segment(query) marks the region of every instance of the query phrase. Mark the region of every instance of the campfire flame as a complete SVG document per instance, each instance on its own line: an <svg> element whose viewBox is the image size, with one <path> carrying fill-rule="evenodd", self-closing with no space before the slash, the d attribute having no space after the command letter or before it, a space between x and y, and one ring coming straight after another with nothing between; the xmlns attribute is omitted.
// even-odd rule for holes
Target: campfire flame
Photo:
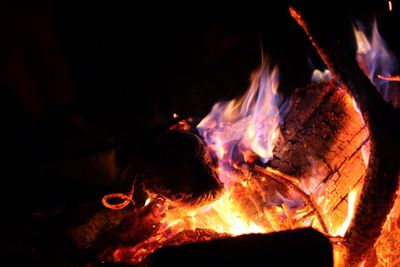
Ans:
<svg viewBox="0 0 400 267"><path fill-rule="evenodd" d="M365 28L359 21L353 28L357 46L357 59L359 66L377 88L379 92L385 100L387 102L394 102L393 95L392 89L389 82L398 81L399 79L398 75L394 75L397 69L397 63L396 58L388 48L386 43L379 33L377 23L378 22L374 21L371 33L371 37L367 38Z"/></svg>
<svg viewBox="0 0 400 267"><path fill-rule="evenodd" d="M250 152L257 156L265 162L272 158L272 152L279 135L279 127L280 115L278 106L282 100L277 92L278 84L278 71L275 67L271 72L267 66L262 66L260 69L253 73L250 87L243 97L226 102L220 102L214 105L211 112L203 119L197 127L200 133L204 138L212 154L218 158L219 167L239 161L250 161ZM227 188L232 182L231 177L223 171L220 174L220 178Z"/></svg>
<svg viewBox="0 0 400 267"><path fill-rule="evenodd" d="M225 102L216 103L210 112L197 126L199 132L204 139L211 154L217 161L218 177L224 185L225 193L217 200L210 205L194 209L182 207L168 213L163 222L180 227L187 226L191 229L201 228L206 229L211 229L219 233L228 233L234 235L253 233L269 232L273 230L259 224L244 211L245 207L237 202L238 192L250 192L255 184L249 177L246 163L252 161L258 156L264 163L273 157L272 151L279 136L279 123L280 119L279 106L281 99L277 92L278 84L278 72L277 67L271 70L264 63L252 76L250 88L242 97Z"/></svg>
<svg viewBox="0 0 400 267"><path fill-rule="evenodd" d="M215 104L210 113L198 124L197 128L216 164L215 168L224 187L222 195L210 204L194 207L162 198L155 193L150 193L141 209L155 209L159 220L153 223L154 232L145 240L132 247L116 249L113 254L114 261L128 261L132 263L138 263L155 250L166 245L176 245L227 236L235 236L250 233L265 233L307 227L312 227L330 236L344 236L353 216L356 196L353 190L349 195L348 215L340 219L330 219L325 208L329 200L325 194L325 187L311 176L307 181L297 179L265 165L273 156L273 150L280 137L279 125L283 115L282 109L288 110L278 93L278 68L271 68L264 62L261 67L252 74L250 87L243 96L232 100ZM131 193L122 197L123 203L110 207L115 209L125 205L133 197ZM184 125L190 125L190 121L180 121L172 130L186 130L192 127L180 127ZM201 231L205 231L196 235L197 239L184 237L188 231ZM102 200L109 206L106 200L123 194L112 194ZM123 259L122 255L128 255L130 259Z"/></svg>
<svg viewBox="0 0 400 267"><path fill-rule="evenodd" d="M357 184L354 188L350 188L347 197L347 211L342 212L340 218L331 216L327 207L330 201L325 185L315 177L321 176L315 168L308 179L297 179L265 165L273 158L273 150L280 138L280 124L285 114L282 110L288 110L288 102L283 102L278 93L278 69L269 67L265 61L260 67L252 74L250 86L244 95L233 100L216 103L209 114L197 125L197 130L204 141L213 160L218 177L224 186L222 194L211 203L194 207L163 198L155 192L149 192L142 207L135 207L136 213L143 213L147 216L143 224L148 224L151 229L145 239L132 246L118 248L112 253L113 261L137 263L159 248L169 245L176 245L250 233L265 233L305 227L312 227L331 237L335 247L335 266L342 266L346 251L342 241L345 241L348 228L352 220L362 184ZM376 86L384 98L389 101L389 81L395 81L392 75L396 63L379 34L375 23L373 28L371 41L366 37L360 25L354 28L358 49L357 59L361 68ZM112 194L104 197L103 204L112 209L120 209L132 202L134 187L129 194ZM190 131L193 127L193 119L181 120L175 125L171 126L169 130ZM349 94L343 91L344 98L349 108L358 115L358 119L363 122L361 113L356 103ZM313 76L313 82L326 82L332 79L332 75L327 71L323 72L316 71ZM367 167L369 155L369 146L367 141L362 147L362 157ZM390 223L399 229L398 208ZM109 204L108 199L120 198L120 204ZM382 248L377 247L378 253L385 253ZM179 115L174 113L172 118L177 119Z"/></svg>
<svg viewBox="0 0 400 267"><path fill-rule="evenodd" d="M345 235L353 218L356 201L357 193L355 189L353 189L348 195L348 204L347 215L346 219L342 224L335 234L337 236L345 237Z"/></svg>

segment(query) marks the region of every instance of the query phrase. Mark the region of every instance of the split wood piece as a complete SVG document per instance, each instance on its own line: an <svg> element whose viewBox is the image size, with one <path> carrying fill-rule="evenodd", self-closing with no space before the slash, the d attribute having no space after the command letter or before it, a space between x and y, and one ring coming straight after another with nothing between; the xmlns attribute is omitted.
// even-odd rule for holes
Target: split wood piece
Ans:
<svg viewBox="0 0 400 267"><path fill-rule="evenodd" d="M301 178L306 178L314 176L317 172L320 179L325 178L341 165L343 161L356 151L361 144L366 139L365 135L357 139L355 143L353 141L357 136L364 126L364 122L359 117L353 107L349 95L344 91L339 89L331 84L319 84L297 89L293 95L291 101L291 108L282 127L282 136L283 142L279 142L274 149L274 157L270 165L287 174Z"/></svg>
<svg viewBox="0 0 400 267"><path fill-rule="evenodd" d="M336 90L334 86L327 84L317 84L296 89L291 98L289 103L290 109L281 128L282 138L277 144L274 150L274 157L270 164L273 167L278 169L284 173L301 178L309 175L314 166L311 166L321 157L316 154L317 150L313 148L313 143L321 150L320 154L325 154L329 149L329 141L333 141L341 125L331 123L327 125L328 118L323 118L317 114L343 113L340 106L332 107L337 101L333 99L333 95ZM324 164L326 169L330 168Z"/></svg>
<svg viewBox="0 0 400 267"><path fill-rule="evenodd" d="M282 138L274 148L274 157L269 165L283 173L296 177L312 192L316 190L324 190L329 201L324 209L325 215L330 214L347 196L348 191L362 178L366 169L361 151L367 147L368 139L368 131L361 116L355 109L350 95L344 90L339 88L333 83L312 84L295 90L290 99L290 109L285 117L285 121L281 128Z"/></svg>
<svg viewBox="0 0 400 267"><path fill-rule="evenodd" d="M390 105L386 104L374 86L361 70L356 61L355 51L351 49L355 44L354 38L350 38L351 34L351 22L348 23L348 28L344 29L333 25L328 22L332 17L326 17L322 14L323 10L316 8L310 9L304 8L304 3L298 2L296 8L291 7L290 12L292 16L303 29L332 74L351 94L355 99L370 133L370 156L363 189L359 198L354 218L351 224L347 235L348 241L348 264L354 266L360 262L379 236L387 215L390 211L394 203L396 190L398 186L399 162L397 154L400 149L399 111L394 110Z"/></svg>

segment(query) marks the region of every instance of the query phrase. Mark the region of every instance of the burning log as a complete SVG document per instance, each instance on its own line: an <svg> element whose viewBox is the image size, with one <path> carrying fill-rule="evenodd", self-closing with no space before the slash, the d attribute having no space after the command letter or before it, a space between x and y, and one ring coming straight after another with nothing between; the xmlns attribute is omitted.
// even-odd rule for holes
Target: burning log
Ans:
<svg viewBox="0 0 400 267"><path fill-rule="evenodd" d="M156 145L159 147L160 154L155 156L156 170L153 164L150 166L148 176L154 178L148 185L151 190L165 196L170 199L192 205L200 205L208 202L214 200L220 191L222 186L213 167L211 158L202 141L195 135L189 132L175 131L168 131L159 138Z"/></svg>
<svg viewBox="0 0 400 267"><path fill-rule="evenodd" d="M148 266L152 267L163 266L263 266L333 266L333 261L332 248L328 239L316 231L309 229L304 229L292 231L282 232L265 235L256 234L240 236L236 237L189 244L177 247L166 247L157 251L146 260L141 266Z"/></svg>
<svg viewBox="0 0 400 267"><path fill-rule="evenodd" d="M370 133L370 154L368 166L365 178L365 184L361 193L355 215L347 234L348 242L348 263L352 266L360 262L373 245L380 234L383 224L394 203L396 190L398 186L399 162L397 154L400 148L399 138L400 134L399 122L399 112L385 102L368 78L357 65L355 52L351 50L348 36L353 36L345 30L329 26L326 17L320 13L322 9L305 9L303 5L300 5L290 9L291 14L305 31L330 71L352 95L357 103ZM318 13L313 12L318 10Z"/></svg>
<svg viewBox="0 0 400 267"><path fill-rule="evenodd" d="M312 84L302 88L297 88L291 97L290 110L285 117L285 121L281 128L282 139L274 149L274 157L269 165L283 173L294 177L302 184L302 188L309 192L315 192L322 189L321 193L327 201L322 215L331 217L333 221L340 222L346 213L347 205L346 200L349 190L362 183L364 174L366 169L364 160L365 152L368 142L368 131L362 119L355 109L348 93L333 83Z"/></svg>
<svg viewBox="0 0 400 267"><path fill-rule="evenodd" d="M154 169L154 165L150 166L150 177L155 178L149 185L154 191L171 199L193 205L198 205L206 203L215 199L222 187L217 175L213 167L211 158L202 141L195 135L189 132L175 131L168 131L161 136L157 141L157 145L161 154L155 155L157 170Z"/></svg>
<svg viewBox="0 0 400 267"><path fill-rule="evenodd" d="M186 205L199 205L204 204L215 199L221 190L222 186L213 167L211 158L200 138L188 131L184 131L170 130L157 136L149 148L128 160L125 164L125 168L122 174L125 178L121 179L124 180L135 177L139 180L135 184L143 184L145 191L149 191L153 193L158 194L171 200L180 202Z"/></svg>

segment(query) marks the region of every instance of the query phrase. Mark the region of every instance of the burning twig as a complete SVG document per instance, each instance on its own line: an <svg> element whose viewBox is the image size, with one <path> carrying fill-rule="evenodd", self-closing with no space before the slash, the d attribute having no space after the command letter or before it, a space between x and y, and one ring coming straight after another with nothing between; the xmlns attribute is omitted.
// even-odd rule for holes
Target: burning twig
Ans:
<svg viewBox="0 0 400 267"><path fill-rule="evenodd" d="M120 210L127 206L128 204L132 202L134 206L134 204L135 204L133 200L134 186L135 183L133 183L131 190L128 195L121 193L116 193L105 195L102 199L102 204L106 207L110 209L116 210ZM111 204L107 201L111 199L119 199L124 201L118 204Z"/></svg>
<svg viewBox="0 0 400 267"><path fill-rule="evenodd" d="M253 169L254 171L262 173L279 183L281 183L297 192L298 193L303 197L306 202L306 204L313 208L314 211L317 218L321 225L322 229L322 230L325 234L329 234L328 228L325 223L321 214L321 213L318 208L314 203L309 195L304 192L297 184L297 179L286 174L284 174L277 170L270 167L264 168L259 167L254 165Z"/></svg>
<svg viewBox="0 0 400 267"><path fill-rule="evenodd" d="M389 76L385 76L380 74L378 74L378 78L384 80L394 82L400 82L400 75Z"/></svg>

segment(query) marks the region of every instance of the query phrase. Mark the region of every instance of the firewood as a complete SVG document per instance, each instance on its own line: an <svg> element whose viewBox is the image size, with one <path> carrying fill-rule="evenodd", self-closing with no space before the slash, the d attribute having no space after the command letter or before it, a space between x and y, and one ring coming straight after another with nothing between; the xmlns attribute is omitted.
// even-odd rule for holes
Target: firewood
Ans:
<svg viewBox="0 0 400 267"><path fill-rule="evenodd" d="M266 234L254 234L209 241L210 242L199 242L176 247L177 246L166 247L159 250L153 254L143 263L139 266L148 266L152 267L163 266L319 266L333 266L333 261L332 248L330 242L323 235L312 229L303 229L299 230Z"/></svg>
<svg viewBox="0 0 400 267"><path fill-rule="evenodd" d="M335 14L335 18L321 14L324 10L315 8L309 9L304 8L304 3L297 3L296 9L290 8L291 14L306 33L319 54L335 78L349 91L356 101L360 109L367 127L370 133L370 156L363 189L360 195L354 218L347 233L349 254L348 264L354 266L363 258L379 236L387 215L393 206L396 190L398 186L399 162L397 154L400 148L399 112L385 102L374 86L359 67L356 61L355 51L351 49L355 44L351 32L351 24L349 20L346 28L334 27L328 20L340 18Z"/></svg>
<svg viewBox="0 0 400 267"><path fill-rule="evenodd" d="M295 90L291 97L290 109L282 126L282 139L276 146L274 150L274 157L269 165L283 173L296 177L298 181L302 180L310 185L308 189L312 192L320 187L325 187L325 197L330 200L324 210L329 216L347 196L347 194L358 182L362 181L366 169L364 163L361 150L368 142L368 131L361 117L354 108L350 95L333 83L312 84ZM312 179L313 184L309 183Z"/></svg>
<svg viewBox="0 0 400 267"><path fill-rule="evenodd" d="M212 160L201 139L191 132L170 130L155 137L154 143L145 151L137 157L128 162L123 175L140 181L136 184L142 183L147 191L160 195L174 201L178 201L186 205L198 205L207 203L215 199L222 189L222 185L219 180L212 164Z"/></svg>

